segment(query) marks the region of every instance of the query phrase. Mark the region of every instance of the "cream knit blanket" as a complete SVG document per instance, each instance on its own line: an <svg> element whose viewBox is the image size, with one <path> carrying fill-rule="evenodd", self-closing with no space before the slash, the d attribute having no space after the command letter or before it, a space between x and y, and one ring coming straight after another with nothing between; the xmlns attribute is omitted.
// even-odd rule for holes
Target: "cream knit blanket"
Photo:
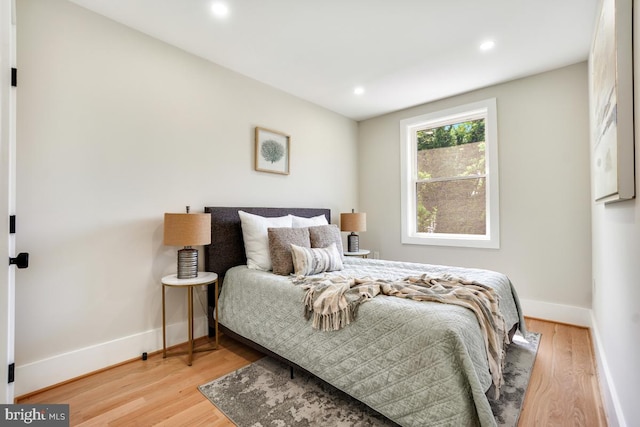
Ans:
<svg viewBox="0 0 640 427"><path fill-rule="evenodd" d="M324 331L338 330L355 321L359 305L381 293L386 295L422 301L428 301L458 305L471 310L475 315L481 328L488 357L489 368L497 395L503 382L502 373L505 353L504 348L509 340L504 319L500 312L498 295L492 288L474 281L469 281L451 276L431 277L424 275L417 277L410 277L400 280L390 280L367 278L356 278L340 276L310 277L298 277L293 280L295 284L307 290L304 301L306 319L312 318L312 327Z"/></svg>

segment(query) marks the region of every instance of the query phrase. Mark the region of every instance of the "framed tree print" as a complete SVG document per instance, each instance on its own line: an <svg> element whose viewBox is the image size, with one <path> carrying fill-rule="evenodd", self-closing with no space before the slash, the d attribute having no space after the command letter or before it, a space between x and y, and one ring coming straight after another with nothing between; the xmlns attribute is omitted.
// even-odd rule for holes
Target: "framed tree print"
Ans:
<svg viewBox="0 0 640 427"><path fill-rule="evenodd" d="M290 136L284 133L259 127L255 127L255 170L258 171L289 175L290 149Z"/></svg>

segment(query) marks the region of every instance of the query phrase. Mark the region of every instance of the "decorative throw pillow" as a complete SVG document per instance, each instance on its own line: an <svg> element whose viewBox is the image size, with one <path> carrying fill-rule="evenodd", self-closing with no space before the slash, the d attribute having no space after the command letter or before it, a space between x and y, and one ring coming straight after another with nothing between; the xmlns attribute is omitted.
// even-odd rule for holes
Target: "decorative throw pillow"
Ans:
<svg viewBox="0 0 640 427"><path fill-rule="evenodd" d="M334 224L318 226L310 226L309 231L310 239L312 248L323 248L327 247L334 242L342 260L343 258L343 249L342 238L338 226Z"/></svg>
<svg viewBox="0 0 640 427"><path fill-rule="evenodd" d="M310 242L308 228L305 227L301 228L268 228L269 251L273 269L273 273L281 275L290 275L293 271L293 264L291 252L291 245L294 244L300 247L311 248Z"/></svg>
<svg viewBox="0 0 640 427"><path fill-rule="evenodd" d="M338 270L342 270L343 266L341 255L337 249L334 242L329 247L323 248L307 248L298 246L294 244L291 245L291 250L294 272L297 275L302 275L306 276L320 273Z"/></svg>
<svg viewBox="0 0 640 427"><path fill-rule="evenodd" d="M327 225L328 223L327 219L326 219L325 215L321 215L309 218L296 216L291 214L292 220L292 227L305 227L323 225Z"/></svg>
<svg viewBox="0 0 640 427"><path fill-rule="evenodd" d="M292 219L289 215L281 217L265 217L248 213L240 210L238 212L240 217L248 268L268 271L272 269L271 259L269 254L268 231L268 227L291 227L292 223Z"/></svg>

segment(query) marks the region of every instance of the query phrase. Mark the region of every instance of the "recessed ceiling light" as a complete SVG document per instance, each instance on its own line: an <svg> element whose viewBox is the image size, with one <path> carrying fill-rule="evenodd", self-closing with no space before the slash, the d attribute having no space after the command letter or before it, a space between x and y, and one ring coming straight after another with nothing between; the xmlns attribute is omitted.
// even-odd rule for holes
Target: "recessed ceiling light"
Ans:
<svg viewBox="0 0 640 427"><path fill-rule="evenodd" d="M360 95L364 94L365 91L363 87L361 86L357 86L356 88L355 86L353 93L356 95Z"/></svg>
<svg viewBox="0 0 640 427"><path fill-rule="evenodd" d="M229 12L229 8L228 7L225 3L219 2L214 2L211 7L211 10L214 15L218 17L225 17L227 16Z"/></svg>
<svg viewBox="0 0 640 427"><path fill-rule="evenodd" d="M491 40L488 40L480 44L480 50L485 51L487 51L493 49L495 46L495 42Z"/></svg>

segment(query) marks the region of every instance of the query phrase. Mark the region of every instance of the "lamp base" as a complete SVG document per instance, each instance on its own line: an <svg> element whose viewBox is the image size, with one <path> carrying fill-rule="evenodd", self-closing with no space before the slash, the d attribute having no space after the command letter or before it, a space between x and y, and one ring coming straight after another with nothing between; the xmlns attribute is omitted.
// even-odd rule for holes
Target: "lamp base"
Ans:
<svg viewBox="0 0 640 427"><path fill-rule="evenodd" d="M347 236L348 242L348 252L358 252L359 250L359 236L355 233L353 232Z"/></svg>
<svg viewBox="0 0 640 427"><path fill-rule="evenodd" d="M178 251L177 272L177 279L187 279L194 278L198 277L198 250L189 247L185 247L185 248Z"/></svg>

